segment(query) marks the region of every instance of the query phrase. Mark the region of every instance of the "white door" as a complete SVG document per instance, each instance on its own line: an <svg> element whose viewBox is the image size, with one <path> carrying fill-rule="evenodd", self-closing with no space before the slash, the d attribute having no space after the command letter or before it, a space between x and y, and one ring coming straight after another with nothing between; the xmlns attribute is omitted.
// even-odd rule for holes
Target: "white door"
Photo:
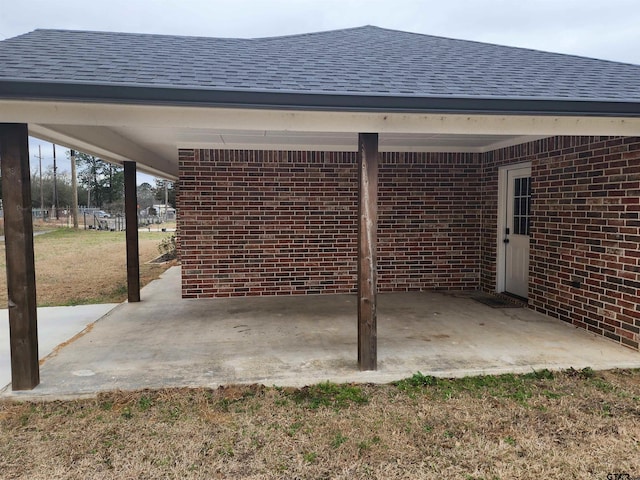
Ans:
<svg viewBox="0 0 640 480"><path fill-rule="evenodd" d="M523 298L528 298L529 268L529 245L531 202L531 167L519 167L507 170L507 191L504 197L506 202L504 210L506 214L505 223L506 227L503 236L505 257L505 291Z"/></svg>

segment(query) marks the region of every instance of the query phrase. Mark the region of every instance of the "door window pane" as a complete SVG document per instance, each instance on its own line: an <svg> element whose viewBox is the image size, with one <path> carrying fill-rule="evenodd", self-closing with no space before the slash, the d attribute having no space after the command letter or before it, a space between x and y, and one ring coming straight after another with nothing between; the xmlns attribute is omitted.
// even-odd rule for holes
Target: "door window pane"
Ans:
<svg viewBox="0 0 640 480"><path fill-rule="evenodd" d="M530 228L531 186L530 178L516 178L514 181L514 197L513 220L513 224L514 234L523 235L529 235Z"/></svg>

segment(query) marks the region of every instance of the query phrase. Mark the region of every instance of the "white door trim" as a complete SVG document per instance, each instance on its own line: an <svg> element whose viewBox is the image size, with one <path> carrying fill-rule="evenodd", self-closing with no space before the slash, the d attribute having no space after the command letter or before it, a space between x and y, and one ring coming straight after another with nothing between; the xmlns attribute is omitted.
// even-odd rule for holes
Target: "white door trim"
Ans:
<svg viewBox="0 0 640 480"><path fill-rule="evenodd" d="M497 237L496 260L496 292L500 293L505 291L506 263L506 251L504 242L505 230L507 225L506 216L506 201L508 184L507 179L507 172L510 170L524 168L531 168L531 162L524 162L522 163L506 165L499 167L498 172L498 198L497 221Z"/></svg>

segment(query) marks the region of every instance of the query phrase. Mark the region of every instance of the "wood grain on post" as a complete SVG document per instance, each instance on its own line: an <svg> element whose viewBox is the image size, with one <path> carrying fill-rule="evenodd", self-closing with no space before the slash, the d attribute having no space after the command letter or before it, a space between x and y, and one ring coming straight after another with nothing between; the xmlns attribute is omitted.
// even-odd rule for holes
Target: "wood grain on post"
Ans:
<svg viewBox="0 0 640 480"><path fill-rule="evenodd" d="M124 162L125 210L126 246L128 301L131 303L140 301L140 278L139 255L138 228L137 202L136 181L136 163L127 161Z"/></svg>
<svg viewBox="0 0 640 480"><path fill-rule="evenodd" d="M2 190L4 217L4 225L10 337L12 390L30 390L39 384L38 341L37 326L36 288L33 240L32 212L28 142L28 128L26 124L0 124L0 157L2 176Z"/></svg>
<svg viewBox="0 0 640 480"><path fill-rule="evenodd" d="M358 362L360 370L377 370L377 329L376 306L377 280L377 207L378 147L378 134L372 133L360 133L359 138L358 163L358 177L359 181L358 196L359 213L358 224Z"/></svg>

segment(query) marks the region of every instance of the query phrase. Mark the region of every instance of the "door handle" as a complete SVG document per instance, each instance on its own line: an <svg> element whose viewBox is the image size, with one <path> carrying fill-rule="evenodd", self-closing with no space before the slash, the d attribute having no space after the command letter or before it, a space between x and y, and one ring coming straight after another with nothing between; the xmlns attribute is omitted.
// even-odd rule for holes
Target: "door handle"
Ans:
<svg viewBox="0 0 640 480"><path fill-rule="evenodd" d="M507 238L506 237L503 241L504 244L508 244L509 243L509 239Z"/></svg>

